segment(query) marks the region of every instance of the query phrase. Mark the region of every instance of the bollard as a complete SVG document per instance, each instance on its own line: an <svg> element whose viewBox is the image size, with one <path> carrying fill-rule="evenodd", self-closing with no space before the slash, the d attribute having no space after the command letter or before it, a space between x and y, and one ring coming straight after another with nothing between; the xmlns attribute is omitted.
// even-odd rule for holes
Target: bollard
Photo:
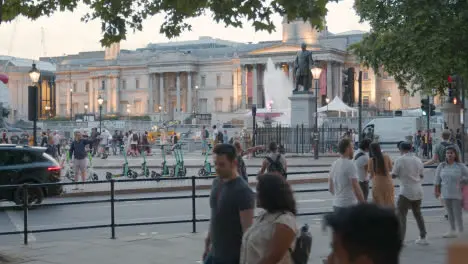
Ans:
<svg viewBox="0 0 468 264"><path fill-rule="evenodd" d="M27 245L28 243L28 202L29 198L28 191L28 186L27 184L23 184L23 225L24 223L23 229L24 245Z"/></svg>
<svg viewBox="0 0 468 264"><path fill-rule="evenodd" d="M194 233L198 232L196 230L196 183L195 179L196 180L195 176L192 176L191 181L192 179L192 232Z"/></svg>
<svg viewBox="0 0 468 264"><path fill-rule="evenodd" d="M115 231L115 179L111 179L110 182L110 190L111 214L111 238L114 239L116 238Z"/></svg>

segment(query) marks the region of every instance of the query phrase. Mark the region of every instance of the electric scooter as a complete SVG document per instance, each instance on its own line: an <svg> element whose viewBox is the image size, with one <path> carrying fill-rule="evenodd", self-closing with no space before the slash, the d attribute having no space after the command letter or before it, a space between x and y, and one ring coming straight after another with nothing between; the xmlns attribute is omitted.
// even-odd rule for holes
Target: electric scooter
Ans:
<svg viewBox="0 0 468 264"><path fill-rule="evenodd" d="M151 177L155 179L158 179L162 177L167 177L169 176L173 177L174 175L174 171L173 169L169 169L169 167L167 164L166 155L166 151L164 147L167 145L160 145L161 150L161 154L163 159L161 171L161 173L158 173L154 171L151 172Z"/></svg>
<svg viewBox="0 0 468 264"><path fill-rule="evenodd" d="M92 163L92 156L91 152L88 152L88 158L87 175L87 181L98 181L99 179L98 175L97 174L94 170ZM75 182L75 175L74 170L73 170L71 165L70 164L70 160L68 156L68 154L66 154L67 156L67 163L68 165L65 170L65 177L69 179L70 181Z"/></svg>
<svg viewBox="0 0 468 264"><path fill-rule="evenodd" d="M184 165L183 156L183 152L180 143L177 143L174 148L174 155L176 160L176 164L174 166L174 177L183 177L187 174L187 170L185 166Z"/></svg>
<svg viewBox="0 0 468 264"><path fill-rule="evenodd" d="M208 144L208 151L205 152L205 156L204 163L203 167L198 171L198 176L202 177L211 175L212 173L212 166L208 159L209 154L211 151L211 144Z"/></svg>
<svg viewBox="0 0 468 264"><path fill-rule="evenodd" d="M122 172L122 174L113 174L110 172L106 172L106 178L107 180L111 180L113 178L127 177L133 179L137 178L138 177L138 173L130 169L129 166L127 156L127 154L124 150L123 154L124 158L124 162Z"/></svg>
<svg viewBox="0 0 468 264"><path fill-rule="evenodd" d="M150 172L149 168L147 164L145 151L141 151L141 155L143 158L143 163L141 165L142 173L138 175L141 176L149 177L150 176ZM152 171L151 173L153 173Z"/></svg>

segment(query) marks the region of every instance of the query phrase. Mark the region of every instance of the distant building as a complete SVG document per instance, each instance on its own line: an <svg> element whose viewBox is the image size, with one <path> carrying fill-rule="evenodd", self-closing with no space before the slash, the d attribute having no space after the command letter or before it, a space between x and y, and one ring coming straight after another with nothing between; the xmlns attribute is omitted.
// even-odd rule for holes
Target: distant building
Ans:
<svg viewBox="0 0 468 264"><path fill-rule="evenodd" d="M365 32L356 31L334 34L327 31L318 32L309 24L302 21L282 22L283 40L254 43L241 43L200 36L199 40L151 44L144 48L131 51L121 50L119 44L115 44L101 52L84 52L74 55L40 59L57 64L56 114L63 116L85 112L98 113L97 99L100 95L104 99L103 112L107 114L132 115L150 115L157 121L160 117L166 120L183 120L195 113L206 114L214 120L228 120L234 117L233 113L246 113L253 103L260 107L265 107L263 87L263 79L266 62L270 57L278 68L282 68L289 78L293 78L293 62L302 42L308 43L308 49L313 51L313 58L323 69L320 81L320 103L324 104L326 97L332 99L336 96L343 97L343 70L353 66L358 73L360 67L355 58L346 51L348 46L361 40ZM394 80L383 71L380 77L371 70L363 69L363 107L383 110L419 107L419 98L400 93ZM357 77L354 96L357 103Z"/></svg>
<svg viewBox="0 0 468 264"><path fill-rule="evenodd" d="M28 120L28 86L32 85L31 80L29 76L29 72L32 68L33 60L4 56L0 56L0 72L9 75L9 82L7 86L10 90L12 103L11 104L12 110L9 119L12 122L20 119L24 120ZM54 117L56 114L56 95L55 74L56 68L54 63L39 61L35 61L37 69L41 72L38 88L38 118L43 119L49 117Z"/></svg>

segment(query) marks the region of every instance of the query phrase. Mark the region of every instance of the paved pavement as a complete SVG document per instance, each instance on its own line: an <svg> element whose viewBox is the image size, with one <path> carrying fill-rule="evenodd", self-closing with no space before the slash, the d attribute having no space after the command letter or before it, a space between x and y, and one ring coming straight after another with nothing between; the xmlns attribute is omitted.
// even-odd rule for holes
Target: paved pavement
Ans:
<svg viewBox="0 0 468 264"><path fill-rule="evenodd" d="M11 263L24 263L33 264L56 263L79 264L83 263L118 264L137 263L141 264L168 263L200 263L205 232L195 233L152 234L133 236L121 236L114 240L106 238L89 239L85 240L75 239L71 236L66 241L42 242L34 242L27 246L6 246L2 243L0 252L12 261ZM446 231L447 223L440 219L440 211L434 215L425 217L428 231L430 244L426 246L419 246L412 243L417 237L417 228L414 220L410 218L408 225L407 243L401 254L401 264L444 264L446 259L447 246L455 240L442 238L442 234ZM310 224L314 240L309 264L322 264L322 260L327 256L330 250L330 231L325 232L320 229L320 218ZM468 221L468 217L465 216L465 221ZM303 222L300 218L298 222Z"/></svg>

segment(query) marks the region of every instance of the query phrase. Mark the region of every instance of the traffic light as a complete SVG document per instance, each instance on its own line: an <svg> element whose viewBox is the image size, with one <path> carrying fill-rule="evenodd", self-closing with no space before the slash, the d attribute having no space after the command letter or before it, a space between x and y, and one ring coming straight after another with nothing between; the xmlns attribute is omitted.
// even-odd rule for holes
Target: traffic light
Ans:
<svg viewBox="0 0 468 264"><path fill-rule="evenodd" d="M459 96L459 87L457 87L457 82L458 78L457 75L449 75L447 81L448 81L448 85L447 102L454 103L452 104L457 104L459 101L460 103Z"/></svg>
<svg viewBox="0 0 468 264"><path fill-rule="evenodd" d="M435 111L435 105L429 102L429 99L422 99L421 102L421 108L423 112L424 115L427 115L429 111L429 114L430 116L434 116L436 114Z"/></svg>
<svg viewBox="0 0 468 264"><path fill-rule="evenodd" d="M350 105L354 105L354 88L355 76L355 72L354 68L347 68L349 69L343 71L343 85L344 91L343 100L346 104Z"/></svg>

